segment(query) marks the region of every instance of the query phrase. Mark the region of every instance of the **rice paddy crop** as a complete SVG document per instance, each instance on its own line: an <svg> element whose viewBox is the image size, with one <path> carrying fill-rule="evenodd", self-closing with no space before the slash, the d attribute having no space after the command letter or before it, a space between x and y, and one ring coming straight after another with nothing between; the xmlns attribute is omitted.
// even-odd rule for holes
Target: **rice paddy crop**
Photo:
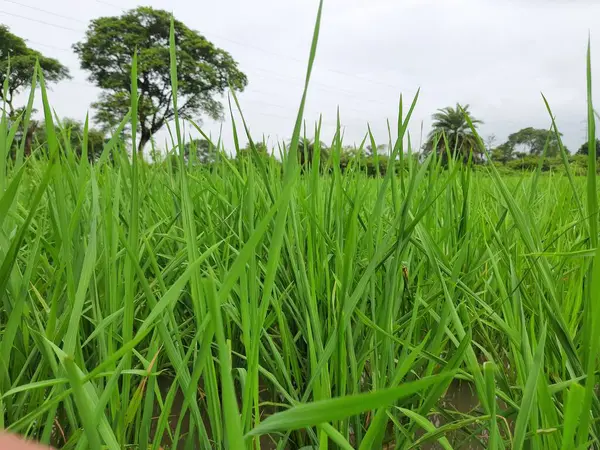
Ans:
<svg viewBox="0 0 600 450"><path fill-rule="evenodd" d="M351 163L343 174L336 163L344 144L340 132L334 138L327 158L316 145L312 166L299 167L298 156L305 94L301 101L291 143L282 151L282 162L253 153L248 158L221 159L209 167L184 161L181 121L176 118L171 151L180 157L149 165L134 153L129 157L118 129L98 162L76 157L66 133L53 116L42 79L39 74L48 142L26 159L18 142L15 159L9 157L17 127L3 118L0 130L0 427L64 449L92 448L366 449L456 448L573 449L598 448L600 405L597 395L600 318L600 270L595 155L590 151L588 177L571 176L566 157L564 174L502 177L492 165L480 171L451 159L446 167L434 153L420 163L413 156L406 132L414 103L400 106L392 141L393 157L401 167L371 179ZM588 55L589 140L596 142ZM466 388L473 402L465 409L449 394ZM318 19L307 71L307 90L318 39ZM230 132L251 139L244 122ZM121 125L131 124L134 141L136 114L130 114ZM176 93L177 67L172 62L173 86Z"/></svg>

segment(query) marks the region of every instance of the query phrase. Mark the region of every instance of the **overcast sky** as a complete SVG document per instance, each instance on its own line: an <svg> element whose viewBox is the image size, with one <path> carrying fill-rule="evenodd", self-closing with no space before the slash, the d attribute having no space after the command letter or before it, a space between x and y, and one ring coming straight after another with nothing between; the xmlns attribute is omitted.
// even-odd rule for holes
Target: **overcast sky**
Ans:
<svg viewBox="0 0 600 450"><path fill-rule="evenodd" d="M527 126L546 128L551 123L540 94L548 98L567 146L574 152L586 137L585 55L588 32L591 32L594 73L600 73L600 2L554 0L325 0L319 48L305 118L310 125L322 113L324 141L330 140L335 129L336 110L339 105L346 143L360 142L370 124L379 143L387 143L386 119L396 122L398 98L401 92L408 103L420 86L421 92L410 130L414 146L419 144L422 124L425 135L429 130L431 113L437 109L458 102L470 104L472 113L485 122L480 128L482 136L496 135L499 144L511 133ZM99 92L88 83L70 46L83 37L88 21L99 16L118 15L121 10L146 5L173 11L177 18L232 54L249 78L248 87L240 97L243 110L255 139L264 135L272 142L290 137L298 107L318 2L314 0L119 0L54 0L50 3L39 0L0 0L0 22L9 26L12 32L28 40L30 46L58 59L70 68L73 79L54 86L50 95L52 105L60 116L82 119ZM205 120L203 127L215 137L222 125L224 141L229 145L232 141L229 120L222 124ZM53 11L54 16L38 9Z"/></svg>

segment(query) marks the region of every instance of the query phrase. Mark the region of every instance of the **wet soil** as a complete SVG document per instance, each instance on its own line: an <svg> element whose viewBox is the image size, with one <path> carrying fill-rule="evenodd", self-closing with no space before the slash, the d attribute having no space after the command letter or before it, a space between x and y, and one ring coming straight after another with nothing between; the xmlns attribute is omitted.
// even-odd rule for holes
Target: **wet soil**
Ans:
<svg viewBox="0 0 600 450"><path fill-rule="evenodd" d="M474 387L471 383L463 381L454 381L449 387L439 406L444 410L455 416L459 414L470 414L477 415L481 414L481 406L475 391ZM487 441L487 431L484 427L473 425L473 427L449 432L445 436L455 450L485 450ZM167 433L163 436L162 443L164 449L181 449L190 450L203 449L199 442L193 443L191 447L186 448L185 439L189 429L189 410L183 419L181 430L181 438L178 443L172 443ZM179 390L175 396L169 420L169 428L174 431L180 418L184 403L184 396ZM273 450L277 448L274 437L266 435L260 439L261 450ZM164 400L172 384L172 379L162 377L159 381L160 392ZM432 414L428 418L437 428L449 422L443 414ZM418 448L424 450L436 450L444 448L436 441L423 443ZM261 401L267 402L271 401L278 402L267 396L274 396L266 388L261 390ZM202 411L202 418L210 437L210 423L206 411ZM312 447L302 447L291 443L286 448L293 450L299 449L306 450L313 450ZM392 450L396 447L393 442L388 442L384 448ZM263 409L263 414L268 415L275 412ZM506 406L498 404L499 412ZM419 432L416 436L422 436L425 432ZM160 412L157 406L157 417ZM151 439L155 438L152 432ZM332 444L330 448L335 448Z"/></svg>

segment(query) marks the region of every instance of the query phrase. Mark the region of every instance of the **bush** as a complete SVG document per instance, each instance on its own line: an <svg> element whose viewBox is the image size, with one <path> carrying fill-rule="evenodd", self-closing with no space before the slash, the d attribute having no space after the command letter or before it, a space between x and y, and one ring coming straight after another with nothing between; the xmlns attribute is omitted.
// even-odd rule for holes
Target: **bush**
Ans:
<svg viewBox="0 0 600 450"><path fill-rule="evenodd" d="M494 162L494 165L503 173L527 171L533 171L537 170L539 162L539 157L531 155L527 155L520 158L511 160L505 164ZM568 159L571 172L575 175L583 176L587 174L587 169L588 161L586 155L577 154L575 155L570 155ZM560 172L564 171L564 164L562 158L560 156L551 158L545 158L541 166L541 172ZM600 173L600 157L597 163L597 172Z"/></svg>

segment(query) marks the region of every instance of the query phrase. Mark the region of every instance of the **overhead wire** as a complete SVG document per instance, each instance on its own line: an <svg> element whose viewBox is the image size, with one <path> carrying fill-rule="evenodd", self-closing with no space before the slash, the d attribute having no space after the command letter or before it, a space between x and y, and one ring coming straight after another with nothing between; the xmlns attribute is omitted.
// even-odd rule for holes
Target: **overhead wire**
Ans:
<svg viewBox="0 0 600 450"><path fill-rule="evenodd" d="M268 54L293 61L298 63L304 65L306 61L288 54L277 52L230 38L216 33L210 32L212 36L222 40L239 46L256 50ZM314 67L340 75L357 79L371 84L384 86L389 88L398 89L394 85L357 74L347 72L332 68L320 66L318 64ZM81 23L87 23L85 21L60 14L14 0L2 0L2 1L55 16L69 20L75 21ZM0 11L1 13L47 25L72 31L81 32L85 30L79 30L45 21L35 19L4 11ZM100 4L110 6L121 11L125 10L119 6L104 0L93 0Z"/></svg>
<svg viewBox="0 0 600 450"><path fill-rule="evenodd" d="M121 10L123 10L123 8L117 5L110 2L108 2L104 0L93 0L96 2L100 4L106 5Z"/></svg>
<svg viewBox="0 0 600 450"><path fill-rule="evenodd" d="M339 93L348 98L357 99L364 103L371 103L379 106L386 107L390 106L382 102L371 98L362 98L351 91L339 88L323 83L317 81L313 81L314 88L322 91ZM295 81L303 81L297 77L288 77L278 73L254 66L248 66L252 69L267 74L271 77L285 83L291 84ZM53 46L28 39L26 41L36 45L51 48L58 51L68 52L72 52L72 49ZM258 91L253 89L247 89L246 92L254 92L266 95L271 95L273 94L262 91ZM362 112L363 111L350 107L345 108L358 112ZM261 79L268 80L266 77L260 77Z"/></svg>
<svg viewBox="0 0 600 450"><path fill-rule="evenodd" d="M41 46L49 48L54 50L66 52L72 52L73 50L69 48L65 48L59 47L44 43L42 43L28 39L24 40L29 43L37 46Z"/></svg>
<svg viewBox="0 0 600 450"><path fill-rule="evenodd" d="M20 6L29 9L42 12L46 14L61 18L72 21L80 23L86 23L80 19L75 18L56 13L55 12L40 8L29 5L13 0L2 0L3 2L12 4Z"/></svg>
<svg viewBox="0 0 600 450"><path fill-rule="evenodd" d="M387 106L383 102L367 98L368 99L361 98L351 91L314 80L312 84L318 89L331 92L335 91L352 98L359 99L363 102L373 103L382 106ZM302 60L289 55L271 51L263 48L215 34L211 33L214 36L224 41L266 53L281 57L304 64ZM48 15L84 24L88 23L83 20L56 13L45 9L33 6L14 0L1 0L1 1L25 8L41 12ZM0 11L0 14L11 16L52 27L80 33L86 32L84 30L62 25L47 21L33 18L5 11ZM284 82L291 83L295 80L303 81L297 77L289 77L266 69L251 66L252 69L265 73ZM323 68L324 70L346 76L357 78L368 83L390 86L389 84L330 68ZM39 45L59 51L72 52L72 49L58 47L43 43L30 40L25 40L35 45ZM287 109L291 107L267 102L260 100L253 103L261 103L273 107ZM112 3L101 0L95 0L97 3L109 6L123 11L122 8ZM90 83L86 83L74 80L64 80L69 83L93 87ZM259 114L272 117L285 118L278 114L269 114L261 111ZM344 109L348 109L358 112L362 112L355 108L347 107ZM252 92L252 88L247 91Z"/></svg>
<svg viewBox="0 0 600 450"><path fill-rule="evenodd" d="M0 14L2 14L23 19L49 26L79 33L83 33L86 31L81 29L76 29L69 27L33 18L12 13L5 11L0 11Z"/></svg>

